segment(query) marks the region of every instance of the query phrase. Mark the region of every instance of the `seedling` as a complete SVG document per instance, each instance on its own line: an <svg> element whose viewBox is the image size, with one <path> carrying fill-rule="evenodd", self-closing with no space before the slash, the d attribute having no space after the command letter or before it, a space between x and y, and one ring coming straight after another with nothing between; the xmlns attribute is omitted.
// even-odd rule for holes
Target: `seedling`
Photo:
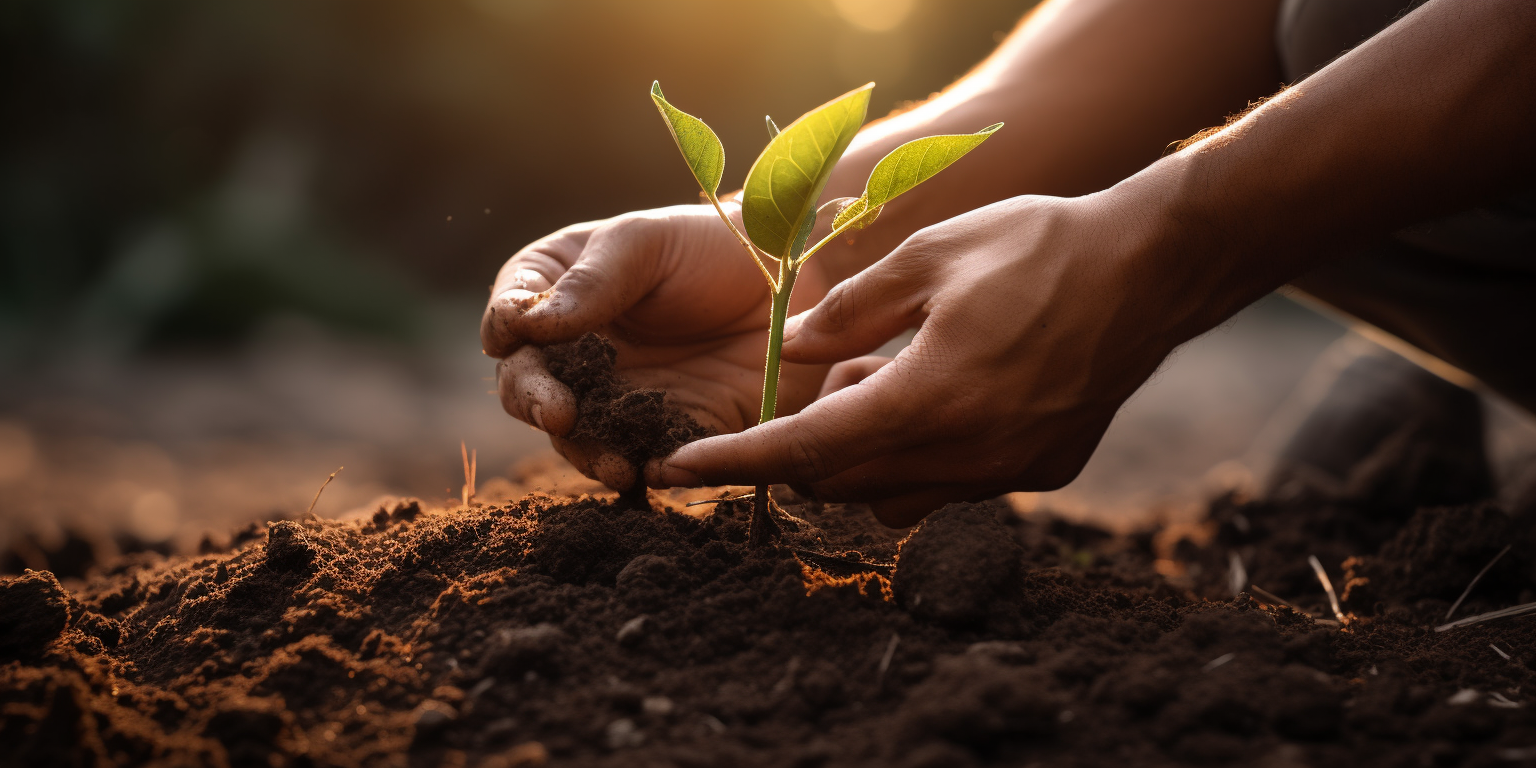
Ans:
<svg viewBox="0 0 1536 768"><path fill-rule="evenodd" d="M997 123L973 134L932 136L911 141L893 150L875 166L859 199L832 201L818 210L817 203L832 171L864 122L873 83L866 84L810 111L780 131L770 117L764 117L770 140L747 174L741 197L744 234L729 218L717 197L725 163L723 144L703 121L668 104L658 83L654 83L650 94L703 193L761 272L771 294L770 326L759 425L775 418L784 323L795 280L808 259L839 235L873 224L885 204L933 176L983 142L1003 124ZM775 529L767 486L757 486L754 496L754 511L749 537L754 545L763 545ZM818 214L836 205L831 232L807 248Z"/></svg>

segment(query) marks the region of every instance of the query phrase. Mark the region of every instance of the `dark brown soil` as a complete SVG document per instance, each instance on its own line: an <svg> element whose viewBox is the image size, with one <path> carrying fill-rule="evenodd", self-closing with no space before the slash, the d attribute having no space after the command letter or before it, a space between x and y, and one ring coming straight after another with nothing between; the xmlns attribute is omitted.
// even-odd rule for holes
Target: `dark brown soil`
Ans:
<svg viewBox="0 0 1536 768"><path fill-rule="evenodd" d="M667 456L683 445L708 435L707 430L685 413L666 404L664 390L628 387L614 370L618 352L608 340L594 333L587 333L576 341L544 348L546 363L552 375L571 389L578 399L578 417L568 439L580 443L596 443L622 456L636 466L643 466L648 459Z"/></svg>
<svg viewBox="0 0 1536 768"><path fill-rule="evenodd" d="M1222 502L1213 508L1213 539L1183 544L1187 559L1158 561L1146 536L1119 538L1045 517L1022 519L997 505L950 505L902 540L860 508L800 502L785 492L786 508L808 522L776 550L746 548L745 503L727 503L700 517L635 509L600 498L531 496L509 505L431 511L410 500L385 505L370 520L274 522L226 549L194 557L128 556L64 587L45 572L9 578L0 587L0 763L7 765L163 764L168 765L660 766L1293 765L1495 765L1536 755L1536 720L1527 702L1536 656L1536 617L1505 619L1439 633L1431 631L1465 583L1505 543L1528 547L1530 526L1485 506L1422 511L1406 528L1359 538L1293 540L1281 520L1318 520L1319 511ZM1230 550L1248 552L1256 582L1312 611L1316 580L1288 582L1281 552L1314 550L1341 580L1341 551L1375 537L1376 548L1352 550L1354 575L1371 580L1374 601L1342 630L1248 596L1217 596ZM1528 548L1487 574L1461 613L1506 606L1532 584ZM1249 520L1242 544L1221 543L1237 513ZM890 582L873 565L896 560Z"/></svg>

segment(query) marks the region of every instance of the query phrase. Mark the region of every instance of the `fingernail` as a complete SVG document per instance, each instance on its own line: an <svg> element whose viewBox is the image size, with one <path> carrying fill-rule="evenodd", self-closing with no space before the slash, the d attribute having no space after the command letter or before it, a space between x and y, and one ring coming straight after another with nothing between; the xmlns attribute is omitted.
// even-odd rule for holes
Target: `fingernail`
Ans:
<svg viewBox="0 0 1536 768"><path fill-rule="evenodd" d="M660 478L663 484L668 487L697 487L703 484L701 478L696 474L690 471L671 464L662 464Z"/></svg>
<svg viewBox="0 0 1536 768"><path fill-rule="evenodd" d="M530 269L519 269L514 274L514 278L513 287L520 289L526 289L528 285L534 282L543 280L542 274Z"/></svg>
<svg viewBox="0 0 1536 768"><path fill-rule="evenodd" d="M801 324L801 315L787 317L782 335L782 340L787 343L796 335Z"/></svg>
<svg viewBox="0 0 1536 768"><path fill-rule="evenodd" d="M530 409L530 415L535 425L542 431L547 431L542 418L542 406L539 404L533 404Z"/></svg>

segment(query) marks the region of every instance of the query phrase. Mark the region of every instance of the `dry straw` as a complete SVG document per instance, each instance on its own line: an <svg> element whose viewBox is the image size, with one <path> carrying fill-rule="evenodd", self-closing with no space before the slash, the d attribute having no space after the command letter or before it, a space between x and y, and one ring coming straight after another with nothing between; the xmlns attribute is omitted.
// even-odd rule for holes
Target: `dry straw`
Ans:
<svg viewBox="0 0 1536 768"><path fill-rule="evenodd" d="M1471 580L1463 592L1448 610L1445 616L1445 620L1449 621L1451 617L1469 595L1475 586L1483 577L1510 549L1512 545L1507 545L1490 560Z"/></svg>
<svg viewBox="0 0 1536 768"><path fill-rule="evenodd" d="M1315 555L1309 555L1308 561L1322 585L1329 599L1331 608L1335 616L1341 625L1346 623L1346 619L1343 613L1335 590L1323 566Z"/></svg>

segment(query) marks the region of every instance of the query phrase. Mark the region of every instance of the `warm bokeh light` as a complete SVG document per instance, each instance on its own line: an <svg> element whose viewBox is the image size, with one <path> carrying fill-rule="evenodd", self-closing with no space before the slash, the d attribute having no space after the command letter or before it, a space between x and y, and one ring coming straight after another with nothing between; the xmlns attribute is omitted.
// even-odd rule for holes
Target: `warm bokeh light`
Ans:
<svg viewBox="0 0 1536 768"><path fill-rule="evenodd" d="M855 27L872 32L885 32L897 28L909 17L915 5L915 0L832 0L833 6L840 17Z"/></svg>

